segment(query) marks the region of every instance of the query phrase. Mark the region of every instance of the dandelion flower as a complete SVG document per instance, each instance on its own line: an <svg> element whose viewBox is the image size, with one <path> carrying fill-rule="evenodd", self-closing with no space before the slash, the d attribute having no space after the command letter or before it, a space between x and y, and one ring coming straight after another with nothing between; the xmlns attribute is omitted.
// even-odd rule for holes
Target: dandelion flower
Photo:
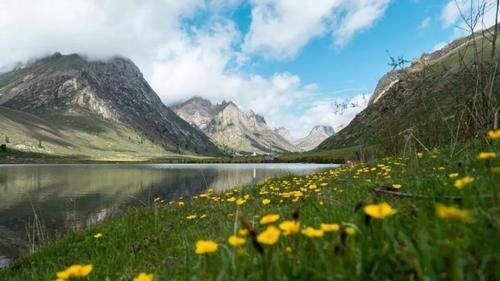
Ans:
<svg viewBox="0 0 500 281"><path fill-rule="evenodd" d="M133 279L133 281L153 281L154 279L154 275L151 273L146 273L142 272Z"/></svg>
<svg viewBox="0 0 500 281"><path fill-rule="evenodd" d="M192 214L192 215L185 216L187 217L184 219L188 220L192 220L197 218L197 215L196 214Z"/></svg>
<svg viewBox="0 0 500 281"><path fill-rule="evenodd" d="M248 230L246 229L240 229L238 232L238 233L240 236L244 236L248 235Z"/></svg>
<svg viewBox="0 0 500 281"><path fill-rule="evenodd" d="M268 214L260 219L260 224L267 224L275 222L278 220L279 220L280 216L279 214Z"/></svg>
<svg viewBox="0 0 500 281"><path fill-rule="evenodd" d="M324 232L338 232L340 229L340 225L338 224L334 224L322 223L321 222L320 227Z"/></svg>
<svg viewBox="0 0 500 281"><path fill-rule="evenodd" d="M497 154L493 152L482 152L478 154L477 158L478 160L482 160L493 159L497 157Z"/></svg>
<svg viewBox="0 0 500 281"><path fill-rule="evenodd" d="M237 247L242 245L246 243L246 239L242 237L239 237L235 235L231 235L228 239L228 243L232 246Z"/></svg>
<svg viewBox="0 0 500 281"><path fill-rule="evenodd" d="M236 200L236 198L235 197L231 197L225 200L228 202L235 202Z"/></svg>
<svg viewBox="0 0 500 281"><path fill-rule="evenodd" d="M103 234L101 233L96 233L94 236L94 238L98 239L103 237Z"/></svg>
<svg viewBox="0 0 500 281"><path fill-rule="evenodd" d="M89 275L93 269L93 265L92 264L84 265L76 264L67 268L63 271L57 273L57 276L59 280L67 280L71 278L78 278L85 277Z"/></svg>
<svg viewBox="0 0 500 281"><path fill-rule="evenodd" d="M392 188L397 189L399 189L403 186L400 184L394 184L393 183Z"/></svg>
<svg viewBox="0 0 500 281"><path fill-rule="evenodd" d="M257 240L260 244L271 245L272 245L278 242L280 235L281 234L279 229L272 225L267 227L267 229L262 232L257 236Z"/></svg>
<svg viewBox="0 0 500 281"><path fill-rule="evenodd" d="M465 185L471 184L474 180L474 178L473 177L465 176L467 177L460 178L454 181L454 187L458 189L462 189Z"/></svg>
<svg viewBox="0 0 500 281"><path fill-rule="evenodd" d="M382 202L384 203L376 204L372 204L364 206L363 209L366 215L376 219L383 219L396 213L396 210L391 207L388 203Z"/></svg>
<svg viewBox="0 0 500 281"><path fill-rule="evenodd" d="M496 129L498 130L490 130L487 134L488 139L493 140L495 140L500 139L500 129Z"/></svg>
<svg viewBox="0 0 500 281"><path fill-rule="evenodd" d="M424 154L421 152L419 152L416 154L418 158L423 158Z"/></svg>
<svg viewBox="0 0 500 281"><path fill-rule="evenodd" d="M262 202L263 205L267 205L271 203L271 200L269 199L263 199Z"/></svg>
<svg viewBox="0 0 500 281"><path fill-rule="evenodd" d="M198 240L196 243L196 248L195 253L199 255L203 254L207 254L216 252L218 248L218 244L215 242L211 240Z"/></svg>
<svg viewBox="0 0 500 281"><path fill-rule="evenodd" d="M300 222L293 220L288 220L279 224L279 228L282 230L284 235L286 236L297 233L300 231Z"/></svg>
<svg viewBox="0 0 500 281"><path fill-rule="evenodd" d="M302 229L302 234L310 238L319 238L324 236L324 231L321 229L317 229L310 227L308 227L303 230Z"/></svg>
<svg viewBox="0 0 500 281"><path fill-rule="evenodd" d="M344 230L347 235L352 236L356 234L356 232L355 228L348 226L350 227L346 227L345 230Z"/></svg>
<svg viewBox="0 0 500 281"><path fill-rule="evenodd" d="M442 204L436 204L435 208L437 216L443 219L457 220L465 222L472 222L472 212L469 210L462 210L456 207L452 206L446 206Z"/></svg>
<svg viewBox="0 0 500 281"><path fill-rule="evenodd" d="M240 206L246 203L246 201L247 200L243 199L240 198L236 200L236 204L239 206Z"/></svg>
<svg viewBox="0 0 500 281"><path fill-rule="evenodd" d="M459 173L451 173L447 176L450 178L455 178L459 176Z"/></svg>

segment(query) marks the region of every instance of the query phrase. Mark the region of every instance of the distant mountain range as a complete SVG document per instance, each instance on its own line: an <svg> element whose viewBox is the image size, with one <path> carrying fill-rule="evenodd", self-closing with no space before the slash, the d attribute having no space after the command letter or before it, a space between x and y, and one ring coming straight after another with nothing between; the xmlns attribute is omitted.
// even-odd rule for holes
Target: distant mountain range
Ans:
<svg viewBox="0 0 500 281"><path fill-rule="evenodd" d="M65 55L55 54L0 75L0 137L11 146L23 150L64 155L81 155L85 157L104 159L151 156L160 156L166 153L198 154L203 155L219 155L220 151L206 135L180 118L164 104L148 84L140 71L133 62L125 58L116 57L105 61L91 61L79 55Z"/></svg>
<svg viewBox="0 0 500 281"><path fill-rule="evenodd" d="M182 103L170 107L182 118L205 133L224 151L230 153L243 154L269 154L293 151L300 151L300 149L292 144L279 134L269 128L265 120L262 116L256 114L252 111L244 112L233 102L223 102L219 104L213 104L208 100L198 97L194 97Z"/></svg>
<svg viewBox="0 0 500 281"><path fill-rule="evenodd" d="M318 125L313 127L309 133L306 137L297 139L293 137L289 130L283 127L275 129L275 132L280 135L288 141L296 146L302 150L307 151L314 149L321 143L326 139L330 137L335 134L333 127L324 125Z"/></svg>

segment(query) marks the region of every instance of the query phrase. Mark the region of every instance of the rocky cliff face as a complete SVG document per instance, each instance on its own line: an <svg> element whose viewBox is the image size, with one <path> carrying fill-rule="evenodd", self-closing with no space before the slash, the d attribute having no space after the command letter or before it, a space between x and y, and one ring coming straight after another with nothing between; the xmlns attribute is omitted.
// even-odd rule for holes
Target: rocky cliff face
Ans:
<svg viewBox="0 0 500 281"><path fill-rule="evenodd" d="M119 123L135 131L140 135L152 142L160 145L169 151L184 152L193 152L201 154L213 154L219 152L214 144L199 130L192 127L163 104L160 99L147 83L142 74L131 60L116 57L105 61L90 61L78 55L64 55L58 54L42 59L7 73L0 75L0 105L12 109L42 117L72 114L76 116L90 114L99 117L103 120ZM79 124L74 124L76 131Z"/></svg>
<svg viewBox="0 0 500 281"><path fill-rule="evenodd" d="M234 102L224 102L220 104L213 104L209 101L201 98L195 97L183 103L172 106L172 109L182 118L191 124L196 126L202 130L216 143L223 149L230 153L243 154L250 154L254 153L263 154L271 154L276 152L297 151L298 149L268 127L263 117L254 113L253 111L243 112Z"/></svg>
<svg viewBox="0 0 500 281"><path fill-rule="evenodd" d="M273 129L275 130L273 131L282 137L290 143L294 144L296 141L295 137L294 137L288 129L284 127L280 127L280 128Z"/></svg>
<svg viewBox="0 0 500 281"><path fill-rule="evenodd" d="M310 132L307 136L295 142L296 145L300 148L306 151L308 151L314 149L322 142L326 139L330 137L335 134L333 127L329 126L321 125L316 125Z"/></svg>

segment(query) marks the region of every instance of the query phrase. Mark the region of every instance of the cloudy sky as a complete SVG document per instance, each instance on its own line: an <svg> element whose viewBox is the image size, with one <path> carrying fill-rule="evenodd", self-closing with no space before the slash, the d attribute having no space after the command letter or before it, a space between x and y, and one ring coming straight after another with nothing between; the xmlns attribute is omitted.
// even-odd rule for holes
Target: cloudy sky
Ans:
<svg viewBox="0 0 500 281"><path fill-rule="evenodd" d="M346 125L364 105L380 77L388 70L388 53L410 59L442 46L463 33L455 0L181 0L0 0L0 71L6 71L16 63L56 52L67 53L80 53L100 60L115 55L128 56L140 67L148 81L166 104L182 101L196 95L215 101L232 100L245 109L252 109L265 117L271 127L286 126L296 136L303 136L316 124L326 124L339 128ZM334 106L342 101L353 101L357 106L338 113ZM458 0L465 11L469 0ZM486 21L492 20L493 12L491 8Z"/></svg>

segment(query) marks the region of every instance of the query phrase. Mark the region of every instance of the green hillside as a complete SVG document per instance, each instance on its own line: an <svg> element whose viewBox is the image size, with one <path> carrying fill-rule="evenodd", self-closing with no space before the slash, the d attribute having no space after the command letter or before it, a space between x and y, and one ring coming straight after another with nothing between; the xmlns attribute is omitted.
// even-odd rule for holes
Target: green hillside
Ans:
<svg viewBox="0 0 500 281"><path fill-rule="evenodd" d="M499 39L497 42L497 54L494 59L490 56L492 43L480 34L473 37L468 37L457 40L441 50L424 56L410 66L398 71L401 78L378 98L376 102L371 104L353 119L349 125L332 137L326 140L316 150L322 151L352 147L374 147L372 154L384 155L396 153L417 147L423 149L464 141L483 135L486 130L495 126L495 119L498 119L498 102L500 95L500 84L498 66Z"/></svg>
<svg viewBox="0 0 500 281"><path fill-rule="evenodd" d="M52 156L99 160L120 161L139 161L162 156L166 157L175 155L167 152L163 148L138 135L135 131L118 123L102 119L83 111L73 114L62 112L55 112L38 117L30 114L6 108L0 106L0 143L6 143L9 151L44 154L48 157ZM38 159L39 155L34 157Z"/></svg>

